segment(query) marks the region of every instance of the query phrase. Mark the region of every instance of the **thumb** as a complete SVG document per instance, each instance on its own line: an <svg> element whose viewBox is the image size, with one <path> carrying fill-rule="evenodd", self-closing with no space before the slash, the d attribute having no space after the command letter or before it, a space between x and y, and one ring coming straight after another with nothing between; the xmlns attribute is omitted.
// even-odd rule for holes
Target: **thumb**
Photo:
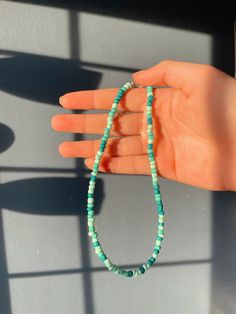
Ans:
<svg viewBox="0 0 236 314"><path fill-rule="evenodd" d="M134 83L146 86L148 85L167 86L176 88L182 90L188 94L192 90L192 86L196 80L196 72L199 68L199 64L196 64L188 62L182 62L169 60L165 60L149 68L133 73L132 76Z"/></svg>

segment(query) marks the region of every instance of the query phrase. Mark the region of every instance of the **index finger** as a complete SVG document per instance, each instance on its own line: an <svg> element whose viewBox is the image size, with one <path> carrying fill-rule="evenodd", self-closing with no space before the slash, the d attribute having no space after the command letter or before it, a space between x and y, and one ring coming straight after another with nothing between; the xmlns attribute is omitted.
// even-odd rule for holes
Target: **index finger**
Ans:
<svg viewBox="0 0 236 314"><path fill-rule="evenodd" d="M76 109L87 110L91 109L100 110L107 110L111 109L112 105L117 94L120 88L109 88L107 89L87 90L71 92L65 94L59 98L59 103L66 109ZM135 112L143 112L147 97L147 93L145 88L132 88L125 92L117 107L117 110Z"/></svg>

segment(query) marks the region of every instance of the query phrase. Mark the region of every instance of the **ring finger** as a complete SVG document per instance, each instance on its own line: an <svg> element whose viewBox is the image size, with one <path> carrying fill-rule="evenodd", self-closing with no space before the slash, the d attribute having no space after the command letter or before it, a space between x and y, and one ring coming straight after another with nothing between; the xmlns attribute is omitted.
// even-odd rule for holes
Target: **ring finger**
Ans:
<svg viewBox="0 0 236 314"><path fill-rule="evenodd" d="M109 138L103 155L108 155L114 157L124 156L141 155L148 154L143 144L142 138L139 134L135 136L119 137L113 138ZM64 157L74 157L87 158L94 157L99 149L100 144L102 140L83 140L85 141L64 142L59 146L59 150L60 154Z"/></svg>

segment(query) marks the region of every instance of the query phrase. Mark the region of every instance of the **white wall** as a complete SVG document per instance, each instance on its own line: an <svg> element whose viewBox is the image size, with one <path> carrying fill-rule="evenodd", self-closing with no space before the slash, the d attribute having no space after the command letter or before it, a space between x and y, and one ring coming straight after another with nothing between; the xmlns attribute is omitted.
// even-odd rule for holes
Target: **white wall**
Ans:
<svg viewBox="0 0 236 314"><path fill-rule="evenodd" d="M2 221L0 262L2 314L45 314L84 313L93 314L128 313L203 314L210 313L212 223L211 192L170 181L160 179L166 215L165 236L158 262L143 276L129 279L117 276L107 270L94 253L87 235L87 225L86 216L80 214L86 212L86 200L89 172L80 160L62 158L57 151L61 142L74 139L72 134L54 132L49 125L53 115L65 112L56 101L66 90L102 88L118 86L131 79L131 71L151 66L164 59L175 59L196 62L211 63L211 52L212 40L210 35L163 26L99 15L40 6L1 1L0 40L0 77L1 90L0 97L1 123L9 141L9 147L0 154L1 171L0 176L1 186L0 195ZM104 249L113 262L127 267L145 262L153 250L156 231L156 217L150 176L108 175L100 173L100 182L102 197L96 223ZM94 138L88 134L81 139ZM83 62L76 64L75 58ZM74 214L77 208L79 215Z"/></svg>

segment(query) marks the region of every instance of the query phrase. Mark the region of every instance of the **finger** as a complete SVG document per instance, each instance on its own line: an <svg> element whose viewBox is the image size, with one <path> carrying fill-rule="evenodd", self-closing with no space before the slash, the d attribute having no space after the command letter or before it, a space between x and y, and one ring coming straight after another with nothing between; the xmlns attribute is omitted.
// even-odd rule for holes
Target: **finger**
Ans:
<svg viewBox="0 0 236 314"><path fill-rule="evenodd" d="M108 114L67 114L63 115L57 115L52 118L51 123L52 128L58 131L66 132L77 133L103 134L105 128L107 124ZM135 113L129 114L120 112L115 115L113 119L113 122L110 134L115 136L120 135L120 136L140 134L141 130L142 125L141 125L143 114L141 113Z"/></svg>
<svg viewBox="0 0 236 314"><path fill-rule="evenodd" d="M103 155L109 154L108 155L115 157L135 155L140 155L147 154L147 149L144 147L142 139L140 135L136 135L138 136L133 136L113 138L109 138ZM60 154L64 157L72 157L87 158L94 157L100 148L101 140L83 140L85 141L69 142L64 142L59 146L59 150Z"/></svg>
<svg viewBox="0 0 236 314"><path fill-rule="evenodd" d="M183 91L187 94L191 93L193 86L196 82L197 72L201 71L204 65L196 64L188 62L182 62L169 60L165 60L149 68L133 73L132 76L135 83L143 85L151 85L168 86L177 88Z"/></svg>
<svg viewBox="0 0 236 314"><path fill-rule="evenodd" d="M92 109L99 110L106 110L111 109L112 105L117 94L119 89L117 88L108 88L110 89L87 90L71 92L64 95L59 99L59 103L66 109L75 109L88 110ZM142 88L133 88L135 89L130 89L124 94L117 107L118 110L134 112L143 112L147 95L146 89Z"/></svg>
<svg viewBox="0 0 236 314"><path fill-rule="evenodd" d="M151 174L148 156L146 155L125 156L123 157L112 157L108 155L107 156L103 155L101 159L100 164L98 170L104 172L112 173L127 174ZM93 157L91 158L85 159L85 164L88 168L93 169L93 166L95 158Z"/></svg>

